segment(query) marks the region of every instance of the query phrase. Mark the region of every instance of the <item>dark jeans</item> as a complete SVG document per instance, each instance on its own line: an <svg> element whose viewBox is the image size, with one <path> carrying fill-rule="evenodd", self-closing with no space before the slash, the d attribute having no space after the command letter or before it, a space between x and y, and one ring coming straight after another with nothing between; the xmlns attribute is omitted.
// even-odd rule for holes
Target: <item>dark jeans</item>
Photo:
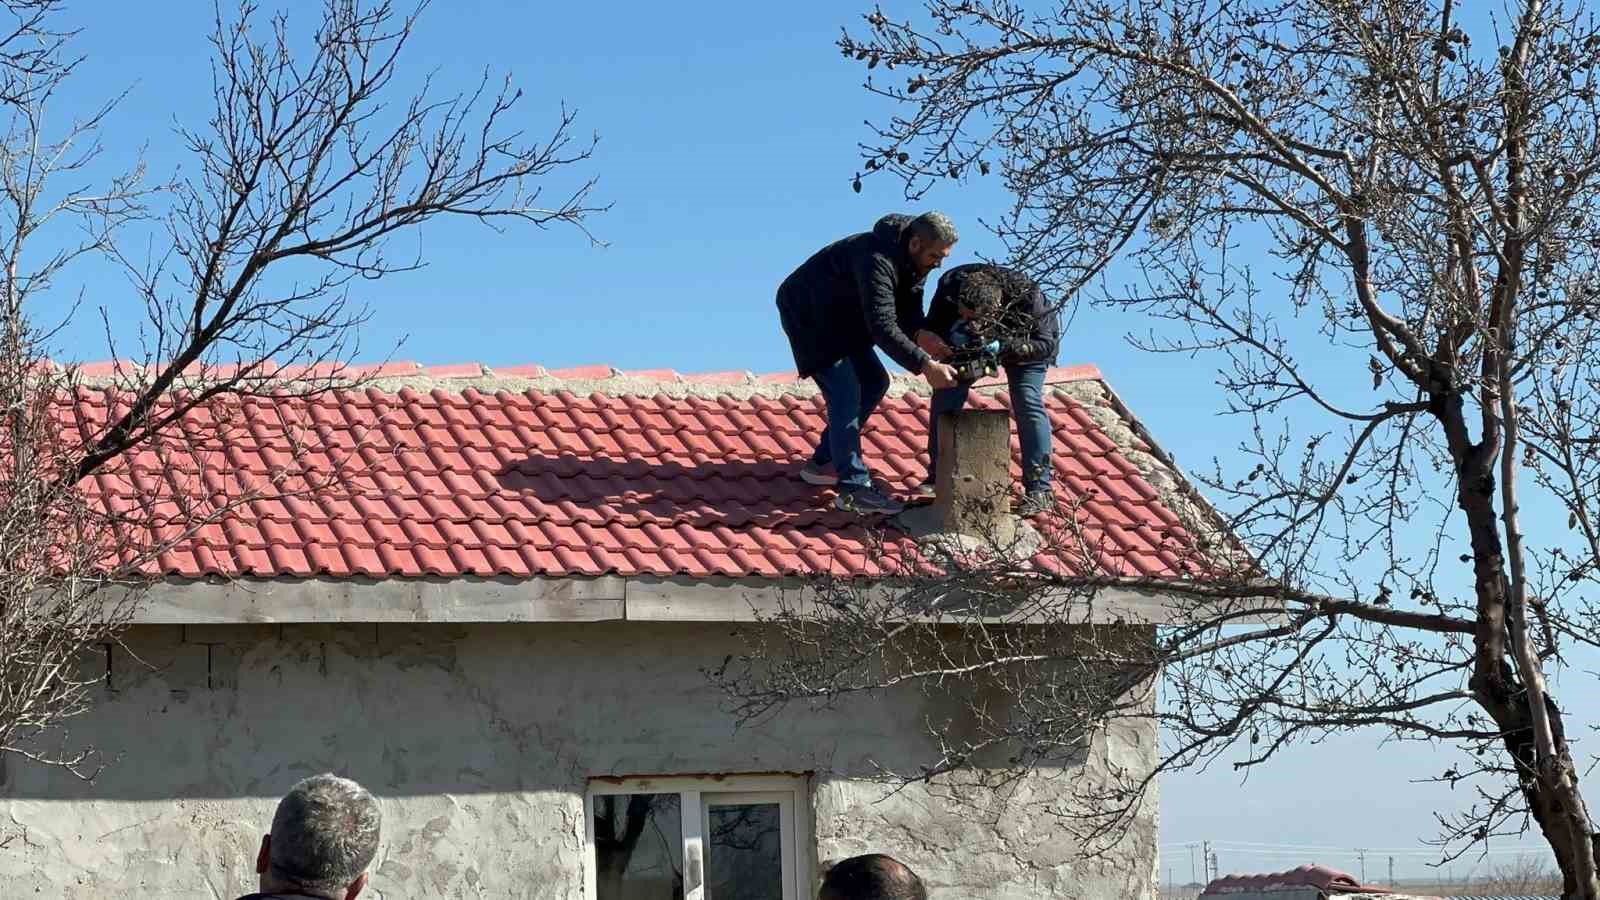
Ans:
<svg viewBox="0 0 1600 900"><path fill-rule="evenodd" d="M1048 365L1041 362L1004 365L1013 414L1020 437L1023 466L1023 486L1026 491L1048 491L1051 487L1053 468L1051 457L1052 441L1052 427L1044 406L1044 381ZM929 435L930 479L937 470L938 438L938 420L941 414L960 410L965 404L972 384L964 383L951 388L934 391L931 402Z"/></svg>
<svg viewBox="0 0 1600 900"><path fill-rule="evenodd" d="M874 350L869 346L815 373L813 377L820 389L827 406L827 425L820 438L811 461L818 465L833 465L839 480L840 490L848 492L872 486L870 476L862 455L861 442L862 428L887 391L890 383L888 373Z"/></svg>

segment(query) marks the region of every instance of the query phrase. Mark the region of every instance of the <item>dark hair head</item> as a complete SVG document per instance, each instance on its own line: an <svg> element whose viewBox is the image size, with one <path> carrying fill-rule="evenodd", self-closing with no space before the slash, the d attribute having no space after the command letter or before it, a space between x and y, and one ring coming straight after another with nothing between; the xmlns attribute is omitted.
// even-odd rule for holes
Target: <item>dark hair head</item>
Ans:
<svg viewBox="0 0 1600 900"><path fill-rule="evenodd" d="M880 854L865 854L841 861L829 869L824 877L818 900L927 900L927 891L920 878L906 866L889 856Z"/></svg>
<svg viewBox="0 0 1600 900"><path fill-rule="evenodd" d="M956 298L959 307L984 312L992 312L998 308L1004 298L1004 290L999 280L988 271L980 269L970 273L961 281Z"/></svg>

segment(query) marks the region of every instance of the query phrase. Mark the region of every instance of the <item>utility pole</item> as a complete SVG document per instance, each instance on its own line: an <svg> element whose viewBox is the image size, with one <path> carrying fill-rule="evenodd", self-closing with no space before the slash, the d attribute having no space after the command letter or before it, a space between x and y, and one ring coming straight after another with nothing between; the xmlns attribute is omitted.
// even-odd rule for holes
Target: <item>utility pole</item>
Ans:
<svg viewBox="0 0 1600 900"><path fill-rule="evenodd" d="M1366 850L1363 848L1357 848L1355 852L1358 858L1360 866L1360 879L1364 884L1366 880L1365 863Z"/></svg>
<svg viewBox="0 0 1600 900"><path fill-rule="evenodd" d="M1189 845L1191 868L1191 884L1198 883L1197 878L1197 872L1195 862L1195 846L1192 844Z"/></svg>
<svg viewBox="0 0 1600 900"><path fill-rule="evenodd" d="M1394 869L1394 858L1391 854L1388 858L1388 886L1393 888L1395 884Z"/></svg>
<svg viewBox="0 0 1600 900"><path fill-rule="evenodd" d="M1205 880L1208 884L1214 877L1211 873L1212 860L1209 841L1204 841L1202 845L1202 856L1201 858L1205 875Z"/></svg>

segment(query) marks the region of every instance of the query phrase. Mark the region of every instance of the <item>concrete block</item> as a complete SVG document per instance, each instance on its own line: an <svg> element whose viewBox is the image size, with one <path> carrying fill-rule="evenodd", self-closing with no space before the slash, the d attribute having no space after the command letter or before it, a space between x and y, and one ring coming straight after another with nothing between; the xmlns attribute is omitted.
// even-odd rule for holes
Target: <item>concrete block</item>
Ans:
<svg viewBox="0 0 1600 900"><path fill-rule="evenodd" d="M377 627L377 652L380 657L393 660L404 669L414 666L432 666L448 671L455 670L457 646L466 637L467 629L460 625L379 623Z"/></svg>
<svg viewBox="0 0 1600 900"><path fill-rule="evenodd" d="M246 646L236 643L213 643L205 645L208 651L208 689L215 691L231 691L239 688L241 658L250 649Z"/></svg>
<svg viewBox="0 0 1600 900"><path fill-rule="evenodd" d="M206 645L185 643L183 639L183 627L176 625L133 626L124 633L122 643L112 647L110 688L118 692L136 690L154 681L160 681L170 689L184 690L205 689L208 683L208 651Z"/></svg>
<svg viewBox="0 0 1600 900"><path fill-rule="evenodd" d="M310 642L333 644L353 655L372 655L378 647L378 625L374 623L355 623L347 624L325 623L287 623L282 626L280 638L286 644Z"/></svg>
<svg viewBox="0 0 1600 900"><path fill-rule="evenodd" d="M83 683L97 681L104 681L109 668L110 658L110 644L96 644L82 648L70 661L68 667L70 673L69 677L74 681ZM105 685L108 689L111 685L107 680Z"/></svg>
<svg viewBox="0 0 1600 900"><path fill-rule="evenodd" d="M1003 541L1010 541L1015 529L1015 520L1010 514L1010 420L1008 412L997 410L962 410L942 416L940 424L935 510L945 532L987 537L992 535Z"/></svg>
<svg viewBox="0 0 1600 900"><path fill-rule="evenodd" d="M187 624L183 626L184 641L193 644L253 644L278 640L280 633L280 626L273 624Z"/></svg>

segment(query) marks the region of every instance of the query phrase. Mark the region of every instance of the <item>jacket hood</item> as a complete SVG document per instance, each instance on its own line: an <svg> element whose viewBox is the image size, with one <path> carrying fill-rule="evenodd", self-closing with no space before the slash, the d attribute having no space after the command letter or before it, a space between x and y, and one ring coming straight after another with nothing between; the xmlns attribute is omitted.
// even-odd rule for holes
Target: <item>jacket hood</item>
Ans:
<svg viewBox="0 0 1600 900"><path fill-rule="evenodd" d="M898 247L901 242L902 234L905 228L912 220L911 216L904 214L892 213L884 216L877 221L873 227L872 232L879 239Z"/></svg>

